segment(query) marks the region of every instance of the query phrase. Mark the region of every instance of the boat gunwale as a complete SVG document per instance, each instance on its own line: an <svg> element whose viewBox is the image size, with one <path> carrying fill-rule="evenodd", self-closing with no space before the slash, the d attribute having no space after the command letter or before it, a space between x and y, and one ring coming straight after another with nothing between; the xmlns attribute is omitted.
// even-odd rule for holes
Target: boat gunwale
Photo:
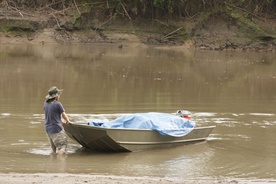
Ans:
<svg viewBox="0 0 276 184"><path fill-rule="evenodd" d="M73 126L71 125L75 126L75 125L79 127L88 127L92 129L96 129L108 131L106 130L113 130L128 131L154 131L156 130L146 129L128 128L109 128L97 126L89 125L85 123L75 123L73 124L69 124L69 126ZM212 125L211 126L197 127L193 128L192 131L195 130L205 129L208 128L213 128L213 129L217 126Z"/></svg>

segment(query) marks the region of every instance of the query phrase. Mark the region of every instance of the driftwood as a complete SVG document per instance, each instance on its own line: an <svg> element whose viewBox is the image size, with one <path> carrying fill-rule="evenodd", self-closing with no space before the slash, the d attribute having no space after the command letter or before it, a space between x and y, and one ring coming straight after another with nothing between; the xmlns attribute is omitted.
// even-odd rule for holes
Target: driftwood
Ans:
<svg viewBox="0 0 276 184"><path fill-rule="evenodd" d="M79 10L75 0L73 0L74 2L74 4L80 16L81 13L80 10Z"/></svg>
<svg viewBox="0 0 276 184"><path fill-rule="evenodd" d="M161 24L167 26L165 27L169 27L169 25L168 24L157 19L155 19L155 21L161 23Z"/></svg>
<svg viewBox="0 0 276 184"><path fill-rule="evenodd" d="M261 20L265 21L265 19L261 17L256 14L242 8L236 6L228 3L227 2L223 2L228 6L232 6L230 7L236 8L251 15Z"/></svg>
<svg viewBox="0 0 276 184"><path fill-rule="evenodd" d="M120 3L125 13L128 17L131 21L131 18L125 8L121 1L120 2Z"/></svg>
<svg viewBox="0 0 276 184"><path fill-rule="evenodd" d="M178 28L175 30L169 33L164 36L163 35L163 39L167 39L172 37L172 35L176 33L182 29L182 27L181 27L179 28Z"/></svg>
<svg viewBox="0 0 276 184"><path fill-rule="evenodd" d="M95 28L95 31L97 31L100 27L104 25L114 18L116 16L114 16L110 17L107 21L104 22L100 25Z"/></svg>

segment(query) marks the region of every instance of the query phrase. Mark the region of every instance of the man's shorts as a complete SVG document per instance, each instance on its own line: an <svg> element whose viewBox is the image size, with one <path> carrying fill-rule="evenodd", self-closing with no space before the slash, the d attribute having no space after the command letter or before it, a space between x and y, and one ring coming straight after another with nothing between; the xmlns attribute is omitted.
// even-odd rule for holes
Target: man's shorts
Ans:
<svg viewBox="0 0 276 184"><path fill-rule="evenodd" d="M47 134L49 141L53 150L59 150L63 148L64 148L66 149L67 145L67 138L64 130L60 131L59 133L53 134Z"/></svg>

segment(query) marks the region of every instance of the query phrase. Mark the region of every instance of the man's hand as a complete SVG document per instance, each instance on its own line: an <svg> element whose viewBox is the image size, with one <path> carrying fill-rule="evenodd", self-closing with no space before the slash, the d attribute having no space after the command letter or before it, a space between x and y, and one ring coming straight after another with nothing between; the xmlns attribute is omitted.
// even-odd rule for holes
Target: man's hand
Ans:
<svg viewBox="0 0 276 184"><path fill-rule="evenodd" d="M66 120L62 119L62 123L65 124L71 124L73 123L69 120Z"/></svg>

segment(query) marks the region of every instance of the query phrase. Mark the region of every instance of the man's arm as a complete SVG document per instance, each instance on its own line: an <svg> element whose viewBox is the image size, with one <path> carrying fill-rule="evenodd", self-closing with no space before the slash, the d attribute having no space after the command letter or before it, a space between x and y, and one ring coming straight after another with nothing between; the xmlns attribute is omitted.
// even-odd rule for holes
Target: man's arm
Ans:
<svg viewBox="0 0 276 184"><path fill-rule="evenodd" d="M65 121L66 122L62 122L68 124L72 124L72 123L69 119L66 113L64 112L61 114L63 118Z"/></svg>

